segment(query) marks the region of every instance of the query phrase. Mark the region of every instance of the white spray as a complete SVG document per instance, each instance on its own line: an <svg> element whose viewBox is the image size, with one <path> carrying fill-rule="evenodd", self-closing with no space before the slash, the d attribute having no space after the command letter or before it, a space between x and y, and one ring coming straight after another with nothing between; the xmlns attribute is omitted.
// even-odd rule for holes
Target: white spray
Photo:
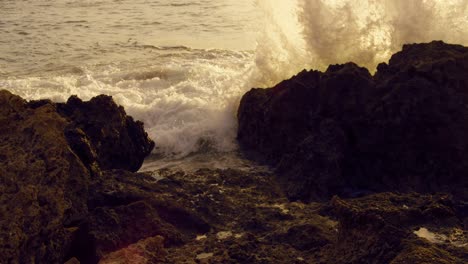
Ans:
<svg viewBox="0 0 468 264"><path fill-rule="evenodd" d="M373 72L379 62L387 62L391 55L401 49L402 45L406 43L429 42L433 40L442 40L447 42L468 45L468 0L313 0L258 0L258 5L266 12L266 16L271 23L266 26L267 32L260 36L272 39L273 44L266 40L261 40L257 52L257 66L261 76L268 76L269 80L259 80L269 85L288 77L302 69L309 68L324 70L330 64L345 63L351 61L366 67ZM268 37L274 32L274 37Z"/></svg>

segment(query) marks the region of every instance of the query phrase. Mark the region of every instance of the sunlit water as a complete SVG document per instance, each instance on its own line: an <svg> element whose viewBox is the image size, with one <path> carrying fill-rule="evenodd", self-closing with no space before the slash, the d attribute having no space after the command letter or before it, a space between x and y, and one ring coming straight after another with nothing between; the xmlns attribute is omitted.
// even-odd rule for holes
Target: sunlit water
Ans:
<svg viewBox="0 0 468 264"><path fill-rule="evenodd" d="M151 160L145 164L145 169L167 165L176 166L186 163L205 163L209 166L227 166L236 156L236 113L240 96L252 87L269 86L305 68L325 69L329 63L341 63L352 60L373 70L379 61L387 61L392 53L399 50L403 43L428 41L438 39L468 45L468 0L381 0L153 0L104 0L100 1L44 0L0 0L0 88L7 89L27 99L51 98L56 101L64 101L74 93L85 100L102 93L111 95L134 117L144 121L146 129L157 145ZM244 166L243 161L237 160L235 166Z"/></svg>

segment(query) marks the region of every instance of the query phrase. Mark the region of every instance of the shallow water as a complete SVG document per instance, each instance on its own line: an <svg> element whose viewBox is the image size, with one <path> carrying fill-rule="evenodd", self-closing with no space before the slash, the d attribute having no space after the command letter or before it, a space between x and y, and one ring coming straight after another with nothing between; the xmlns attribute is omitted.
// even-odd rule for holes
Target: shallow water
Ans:
<svg viewBox="0 0 468 264"><path fill-rule="evenodd" d="M103 0L99 1L47 0L0 0L0 86L28 99L50 98L57 101L64 101L74 93L85 100L102 93L111 95L134 117L144 121L146 129L157 145L151 160L146 163L144 168L152 169L164 166L182 166L187 163L218 167L246 165L245 161L237 159L236 128L236 113L240 96L252 87L266 87L291 76L304 68L325 69L328 64L353 60L373 71L377 63L388 60L390 55L400 49L403 43L428 41L438 39L468 45L468 0L396 0L220 0Z"/></svg>

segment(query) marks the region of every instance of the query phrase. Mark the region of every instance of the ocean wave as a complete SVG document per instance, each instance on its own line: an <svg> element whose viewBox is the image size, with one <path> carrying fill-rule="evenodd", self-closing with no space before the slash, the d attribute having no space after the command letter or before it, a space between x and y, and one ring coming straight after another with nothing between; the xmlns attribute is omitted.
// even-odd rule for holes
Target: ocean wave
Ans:
<svg viewBox="0 0 468 264"><path fill-rule="evenodd" d="M235 113L240 95L250 87L246 85L252 63L252 53L222 50L193 50L181 54L177 57L169 56L157 56L152 63L144 59L118 63L89 65L78 70L72 68L73 73L61 73L52 77L48 74L41 77L16 78L0 80L0 86L28 99L50 98L55 101L64 101L74 93L85 100L102 93L112 95L115 100L126 108L127 112L137 119L144 121L146 130L157 143L155 152L167 157L182 157L196 152L213 150L227 152L235 150L236 118ZM182 47L170 47L177 50Z"/></svg>

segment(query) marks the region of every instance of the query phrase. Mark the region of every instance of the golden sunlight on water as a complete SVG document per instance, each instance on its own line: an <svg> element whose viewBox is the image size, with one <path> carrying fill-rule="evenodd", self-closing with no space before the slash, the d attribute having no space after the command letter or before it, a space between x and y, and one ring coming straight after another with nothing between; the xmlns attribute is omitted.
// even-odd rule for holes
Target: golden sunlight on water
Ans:
<svg viewBox="0 0 468 264"><path fill-rule="evenodd" d="M305 69L325 70L328 65L353 61L374 71L378 63L387 61L404 43L425 42L437 40L468 45L468 0L216 0L111 0L89 1L59 0L0 0L0 86L28 99L50 98L57 101L64 101L73 93L84 99L103 93L111 95L134 117L144 121L150 136L158 142L158 153L180 157L207 148L228 152L236 149L236 111L240 97L252 87L269 87Z"/></svg>
<svg viewBox="0 0 468 264"><path fill-rule="evenodd" d="M352 61L366 67L373 73L378 63L388 61L391 55L400 49L403 44L407 43L428 42L434 40L442 40L447 42L468 45L468 0L415 0L411 1L403 0L307 0L277 1L258 0L259 6L265 15L267 22L260 35L256 53L256 63L261 73L258 82L268 86L292 75L305 68L325 70L329 64L343 63Z"/></svg>

